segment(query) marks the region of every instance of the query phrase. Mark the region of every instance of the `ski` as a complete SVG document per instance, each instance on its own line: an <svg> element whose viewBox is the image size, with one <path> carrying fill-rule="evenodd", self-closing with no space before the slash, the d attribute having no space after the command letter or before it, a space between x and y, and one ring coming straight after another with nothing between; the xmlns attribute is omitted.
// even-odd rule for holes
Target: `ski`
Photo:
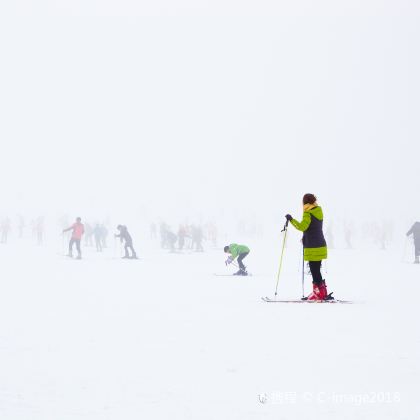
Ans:
<svg viewBox="0 0 420 420"><path fill-rule="evenodd" d="M102 259L109 260L121 260L138 261L142 261L142 259L140 258L131 258L115 257L105 257Z"/></svg>
<svg viewBox="0 0 420 420"><path fill-rule="evenodd" d="M318 303L323 304L332 304L336 303L345 304L351 304L354 302L350 301L333 299L331 300L310 300L312 301L306 300L284 300L272 299L268 297L263 297L261 298L264 302L273 303L305 303L314 304Z"/></svg>
<svg viewBox="0 0 420 420"><path fill-rule="evenodd" d="M253 275L251 273L249 273L245 276L243 275L227 274L222 274L214 273L214 276L221 277L237 277L241 278L242 277L249 277Z"/></svg>

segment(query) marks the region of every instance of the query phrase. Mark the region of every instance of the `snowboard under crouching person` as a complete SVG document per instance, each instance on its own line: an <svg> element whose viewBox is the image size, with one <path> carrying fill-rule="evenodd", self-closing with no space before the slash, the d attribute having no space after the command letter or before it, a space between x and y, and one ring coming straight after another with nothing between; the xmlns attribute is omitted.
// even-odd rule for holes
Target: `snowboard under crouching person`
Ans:
<svg viewBox="0 0 420 420"><path fill-rule="evenodd" d="M128 231L126 226L122 225L118 225L116 229L120 232L119 233L114 235L115 237L119 237L121 242L125 241L124 242L125 255L121 258L128 259L137 259L137 256L133 246L132 238ZM129 254L129 248L131 251L131 257Z"/></svg>
<svg viewBox="0 0 420 420"><path fill-rule="evenodd" d="M313 281L313 292L305 299L310 300L322 300L331 299L327 291L327 287L321 275L321 261L327 258L327 246L323 232L323 212L321 207L316 202L316 197L312 194L305 194L303 198L303 217L301 223L294 219L290 214L286 215L286 219L297 229L303 232L302 242L304 249L304 260L308 261Z"/></svg>
<svg viewBox="0 0 420 420"><path fill-rule="evenodd" d="M411 228L407 233L407 237L411 235L413 235L414 244L415 248L415 258L414 262L415 264L419 264L420 249L420 222L415 222Z"/></svg>
<svg viewBox="0 0 420 420"><path fill-rule="evenodd" d="M71 238L69 242L69 252L67 256L71 257L73 256L72 252L73 248L73 245L76 244L76 246L78 254L77 259L81 259L82 258L81 249L81 245L80 247L82 237L84 233L84 226L81 222L81 218L77 216L76 221L73 225L68 228L63 230L63 233L72 230L72 233Z"/></svg>
<svg viewBox="0 0 420 420"><path fill-rule="evenodd" d="M243 263L243 259L249 254L250 250L247 246L243 245L239 245L234 243L224 247L224 252L230 254L230 255L225 262L226 266L227 265L231 264L236 258L239 266L239 271L233 274L236 275L241 275L248 276L245 265Z"/></svg>

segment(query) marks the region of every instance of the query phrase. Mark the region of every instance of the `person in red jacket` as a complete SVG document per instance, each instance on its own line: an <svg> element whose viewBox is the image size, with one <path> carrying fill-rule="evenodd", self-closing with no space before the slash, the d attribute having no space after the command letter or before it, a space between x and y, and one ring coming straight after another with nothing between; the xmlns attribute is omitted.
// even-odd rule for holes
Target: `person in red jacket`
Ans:
<svg viewBox="0 0 420 420"><path fill-rule="evenodd" d="M68 228L63 230L63 234L64 233L71 230L72 232L71 238L69 242L69 251L68 256L71 257L73 256L72 252L73 246L73 244L76 244L76 246L78 254L77 259L81 259L82 258L81 253L81 249L80 245L82 237L84 233L84 226L81 222L81 218L77 216L76 221L73 225Z"/></svg>

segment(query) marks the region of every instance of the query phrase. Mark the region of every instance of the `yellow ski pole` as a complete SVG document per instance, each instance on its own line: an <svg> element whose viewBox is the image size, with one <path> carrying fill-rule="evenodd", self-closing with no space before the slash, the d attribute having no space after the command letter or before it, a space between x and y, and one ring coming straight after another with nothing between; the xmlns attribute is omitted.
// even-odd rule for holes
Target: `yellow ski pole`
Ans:
<svg viewBox="0 0 420 420"><path fill-rule="evenodd" d="M287 230L289 221L287 219L286 222L282 231L280 232L284 232L282 248L280 260L279 267L277 275L277 278L275 292L275 298L277 295L279 281L282 265L285 247L287 235Z"/></svg>

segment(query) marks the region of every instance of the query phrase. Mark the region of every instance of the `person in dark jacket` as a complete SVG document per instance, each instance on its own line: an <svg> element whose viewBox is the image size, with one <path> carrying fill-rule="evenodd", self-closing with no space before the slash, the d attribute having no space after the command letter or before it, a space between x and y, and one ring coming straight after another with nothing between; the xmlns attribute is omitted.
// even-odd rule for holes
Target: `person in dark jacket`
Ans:
<svg viewBox="0 0 420 420"><path fill-rule="evenodd" d="M322 208L317 203L317 198L312 194L305 194L303 198L303 217L301 222L296 221L290 214L286 214L286 219L297 229L303 232L302 242L304 249L304 260L308 261L313 280L313 292L308 296L307 300L323 300L328 299L328 294L326 284L322 277L321 270L322 260L326 259L328 254L327 246L323 231L323 215Z"/></svg>
<svg viewBox="0 0 420 420"><path fill-rule="evenodd" d="M185 239L187 235L187 233L184 225L180 225L178 231L178 249L181 250L184 248L185 243Z"/></svg>
<svg viewBox="0 0 420 420"><path fill-rule="evenodd" d="M414 262L415 264L419 264L420 249L420 222L415 222L411 228L407 233L407 237L411 235L413 235L415 250L415 258Z"/></svg>
<svg viewBox="0 0 420 420"><path fill-rule="evenodd" d="M166 243L170 250L170 252L176 252L175 249L175 243L177 242L178 238L176 234L168 227L166 233Z"/></svg>
<svg viewBox="0 0 420 420"><path fill-rule="evenodd" d="M203 237L203 231L201 226L193 226L192 229L192 240L196 247L196 249L194 249L198 252L203 252L204 250L202 245Z"/></svg>
<svg viewBox="0 0 420 420"><path fill-rule="evenodd" d="M102 247L103 241L103 230L101 226L97 223L93 229L92 233L94 238L97 252L102 252L103 250L103 245Z"/></svg>
<svg viewBox="0 0 420 420"><path fill-rule="evenodd" d="M124 240L125 255L121 258L130 259L137 259L137 256L133 246L132 238L128 231L126 226L122 225L118 225L117 228L119 232L119 234L115 234L115 237L119 237L122 243ZM132 255L130 256L128 251L130 248Z"/></svg>

